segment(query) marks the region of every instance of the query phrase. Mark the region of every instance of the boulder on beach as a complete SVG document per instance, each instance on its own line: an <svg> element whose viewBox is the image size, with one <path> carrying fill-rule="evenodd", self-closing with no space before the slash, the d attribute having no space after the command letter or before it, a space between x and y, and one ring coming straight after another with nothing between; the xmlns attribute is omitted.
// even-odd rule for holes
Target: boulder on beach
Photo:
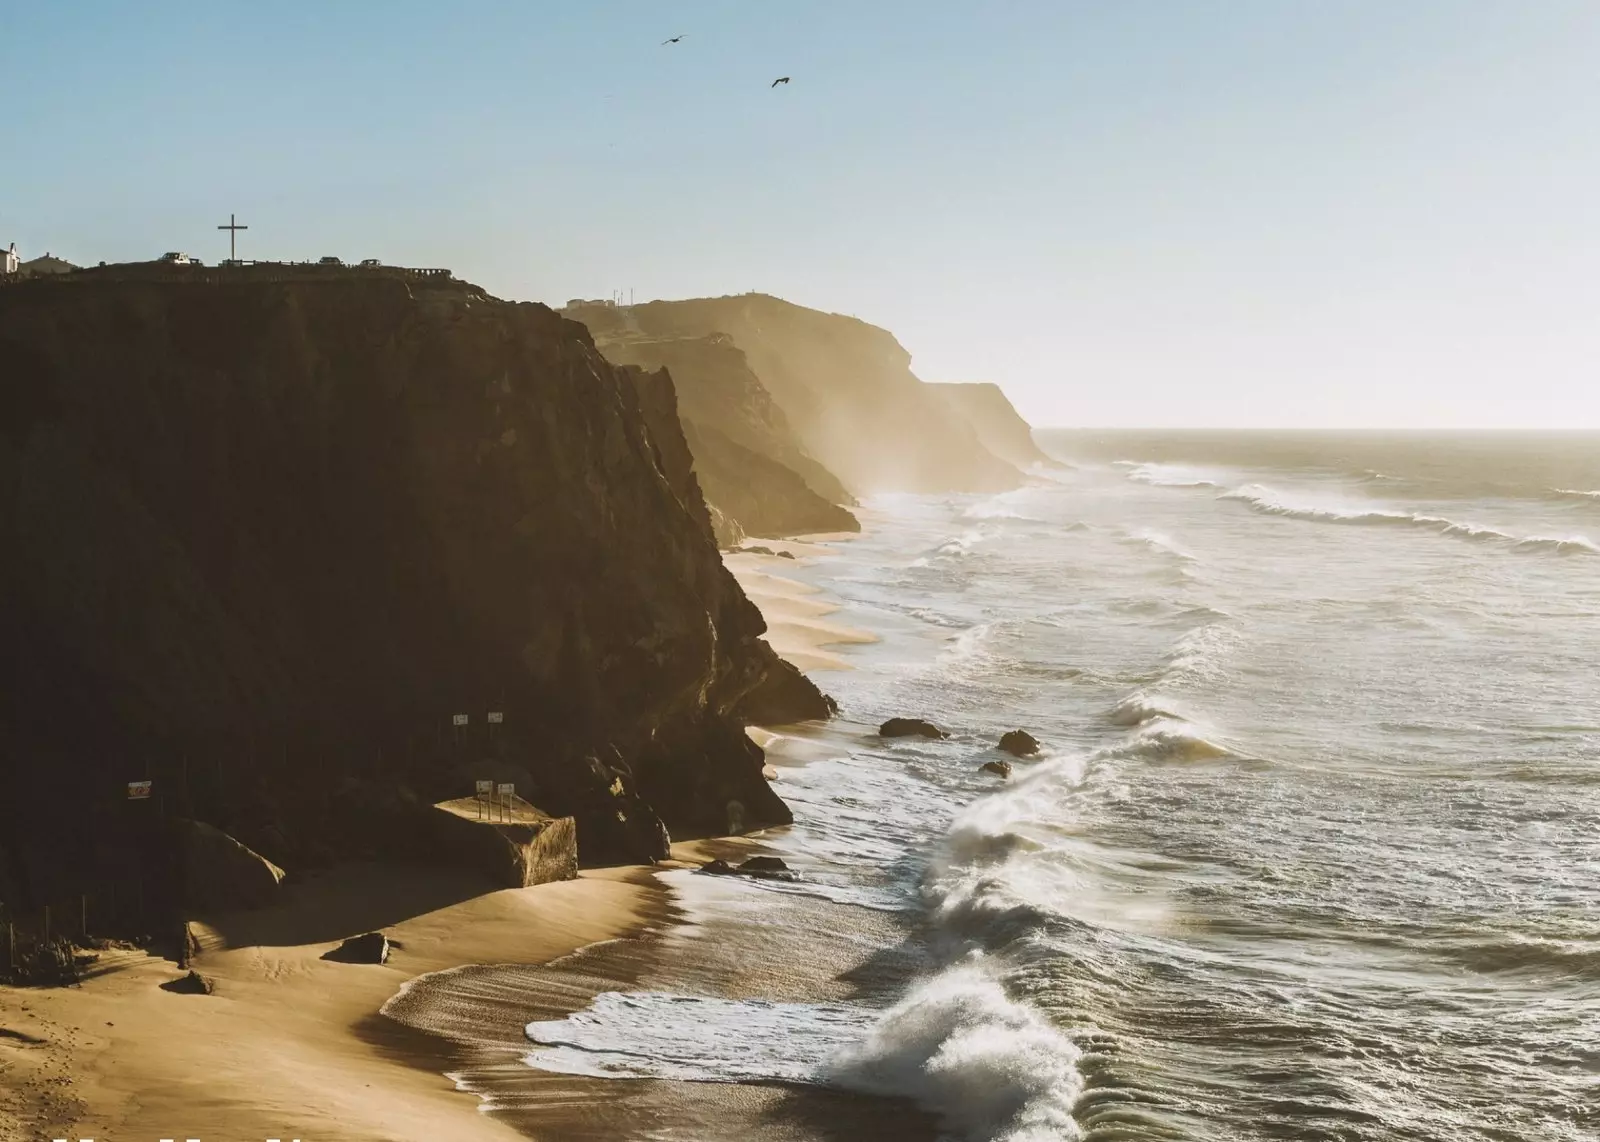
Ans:
<svg viewBox="0 0 1600 1142"><path fill-rule="evenodd" d="M775 552L776 556L779 558L794 560L797 558L792 551L784 550L780 550Z"/></svg>
<svg viewBox="0 0 1600 1142"><path fill-rule="evenodd" d="M788 866L781 858L770 856L755 856L747 859L739 865L738 872L759 872L788 871Z"/></svg>
<svg viewBox="0 0 1600 1142"><path fill-rule="evenodd" d="M1013 769L1009 762L1001 760L992 760L986 762L980 767L980 771L995 774L1004 778L1009 778Z"/></svg>
<svg viewBox="0 0 1600 1142"><path fill-rule="evenodd" d="M914 736L938 740L947 739L950 735L932 723L922 719L897 717L888 719L879 727L879 736L887 738Z"/></svg>
<svg viewBox="0 0 1600 1142"><path fill-rule="evenodd" d="M1035 756L1040 750L1041 746L1037 739L1027 732L1019 729L1006 732L1001 738L998 744L998 749L1018 757Z"/></svg>
<svg viewBox="0 0 1600 1142"><path fill-rule="evenodd" d="M338 948L333 949L324 954L323 959L349 963L384 964L387 960L391 946L386 936L380 932L370 932L345 939Z"/></svg>
<svg viewBox="0 0 1600 1142"><path fill-rule="evenodd" d="M721 858L702 864L698 872L714 875L731 875L736 874L738 870Z"/></svg>
<svg viewBox="0 0 1600 1142"><path fill-rule="evenodd" d="M191 970L185 975L161 985L162 989L173 993L211 995L214 990L214 981L196 971Z"/></svg>

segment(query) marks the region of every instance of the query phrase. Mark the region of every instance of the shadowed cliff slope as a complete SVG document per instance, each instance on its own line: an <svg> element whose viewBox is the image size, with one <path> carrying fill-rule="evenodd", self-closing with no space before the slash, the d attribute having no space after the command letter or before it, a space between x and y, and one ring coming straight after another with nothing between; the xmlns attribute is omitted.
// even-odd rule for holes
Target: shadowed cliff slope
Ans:
<svg viewBox="0 0 1600 1142"><path fill-rule="evenodd" d="M836 477L807 453L781 410L749 366L744 354L725 333L678 339L643 338L624 330L598 338L596 344L612 362L637 365L647 370L669 369L678 397L679 411L705 498L744 534L771 537L808 533L859 530L859 523L843 504L855 502Z"/></svg>
<svg viewBox="0 0 1600 1142"><path fill-rule="evenodd" d="M213 821L288 868L346 845L361 819L463 793L488 762L522 775L518 791L553 811L591 820L649 820L652 805L675 831L720 831L733 801L747 823L787 821L789 812L761 778L761 753L742 734L744 719L825 716L827 701L760 639L765 623L721 564L681 437L662 441L649 430L634 382L600 357L585 329L542 306L499 302L471 289L432 290L355 274L322 281L166 284L93 278L28 282L0 292L0 665L0 864L39 893L60 864L60 806L69 806L83 834L127 819L123 782L152 775L165 805ZM492 739L482 721L490 708L506 714ZM451 729L454 712L470 714L468 729Z"/></svg>
<svg viewBox="0 0 1600 1142"><path fill-rule="evenodd" d="M989 491L1019 486L1020 472L982 446L975 432L910 371L910 356L887 331L850 317L813 310L759 293L720 298L654 302L635 306L573 305L565 312L588 325L602 343L695 338L725 332L744 353L752 370L785 414L807 452L857 494L879 491Z"/></svg>
<svg viewBox="0 0 1600 1142"><path fill-rule="evenodd" d="M999 386L993 383L933 383L928 386L958 415L968 422L988 450L1010 463L1024 470L1035 464L1053 465L1057 463L1038 448L1029 425L1019 414Z"/></svg>

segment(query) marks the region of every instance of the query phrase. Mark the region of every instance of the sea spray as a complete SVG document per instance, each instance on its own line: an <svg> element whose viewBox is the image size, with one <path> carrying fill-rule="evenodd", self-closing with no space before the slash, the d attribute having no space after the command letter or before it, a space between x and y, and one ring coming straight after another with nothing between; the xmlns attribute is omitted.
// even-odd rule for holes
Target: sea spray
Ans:
<svg viewBox="0 0 1600 1142"><path fill-rule="evenodd" d="M945 1128L975 1142L1058 1142L1082 1137L1071 1111L1082 1089L1076 1045L1040 1014L1009 997L1001 984L989 976L980 952L918 985L883 1016L863 1042L845 1049L829 1067L829 1076L840 1085L870 1093L909 1097L939 1116Z"/></svg>

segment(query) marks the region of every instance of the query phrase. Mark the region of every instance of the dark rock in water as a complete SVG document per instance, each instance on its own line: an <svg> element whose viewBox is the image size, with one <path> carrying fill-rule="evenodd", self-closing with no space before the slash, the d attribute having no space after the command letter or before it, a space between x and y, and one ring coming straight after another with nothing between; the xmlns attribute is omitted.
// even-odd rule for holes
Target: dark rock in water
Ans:
<svg viewBox="0 0 1600 1142"><path fill-rule="evenodd" d="M981 771L995 774L1007 779L1011 774L1012 768L1010 763L1002 760L992 760L986 762L980 767Z"/></svg>
<svg viewBox="0 0 1600 1142"><path fill-rule="evenodd" d="M747 546L740 549L743 553L765 555L771 556L776 554L771 548L761 545Z"/></svg>
<svg viewBox="0 0 1600 1142"><path fill-rule="evenodd" d="M340 946L325 953L322 959L348 963L381 964L386 963L390 950L390 945L386 936L380 932L371 932L348 938L342 942Z"/></svg>
<svg viewBox="0 0 1600 1142"><path fill-rule="evenodd" d="M951 735L930 722L920 719L895 717L887 720L879 727L879 736L889 738L914 736L932 739L946 739Z"/></svg>
<svg viewBox="0 0 1600 1142"><path fill-rule="evenodd" d="M1013 730L1005 733L1001 738L998 744L998 749L1018 757L1023 757L1035 755L1040 751L1040 742L1027 732L1020 730Z"/></svg>
<svg viewBox="0 0 1600 1142"><path fill-rule="evenodd" d="M163 990L180 994L194 994L209 995L214 993L214 981L196 971L191 970L185 975L179 978L160 985Z"/></svg>
<svg viewBox="0 0 1600 1142"><path fill-rule="evenodd" d="M699 872L715 875L740 875L755 879L778 880L790 882L800 880L799 874L789 869L780 859L772 857L751 857L736 867L721 859L717 859L702 865Z"/></svg>
<svg viewBox="0 0 1600 1142"><path fill-rule="evenodd" d="M797 558L792 551L783 550L775 553L777 557L791 560L795 560Z"/></svg>

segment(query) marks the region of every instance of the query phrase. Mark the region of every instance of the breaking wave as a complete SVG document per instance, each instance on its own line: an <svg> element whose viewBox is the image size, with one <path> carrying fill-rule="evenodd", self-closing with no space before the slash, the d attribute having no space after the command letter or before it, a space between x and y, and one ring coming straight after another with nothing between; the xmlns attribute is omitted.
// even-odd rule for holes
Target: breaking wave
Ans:
<svg viewBox="0 0 1600 1142"><path fill-rule="evenodd" d="M1124 468L1128 479L1153 486L1172 487L1209 487L1223 489L1232 486L1231 473L1223 469L1186 465L1153 463L1130 461L1115 461L1114 466Z"/></svg>
<svg viewBox="0 0 1600 1142"><path fill-rule="evenodd" d="M888 1011L863 1042L845 1049L829 1069L838 1085L876 1094L909 1097L940 1116L944 1127L966 1138L1011 1142L1042 1142L1083 1137L1071 1111L1084 1085L1077 1069L1079 1049L1036 1011L1011 999L1001 984L986 973L981 955L947 970L912 989L905 998Z"/></svg>
<svg viewBox="0 0 1600 1142"><path fill-rule="evenodd" d="M1283 493L1260 484L1249 484L1223 493L1217 498L1241 502L1252 510L1265 514L1310 521L1341 524L1410 526L1463 539L1507 543L1517 548L1565 553L1600 554L1600 545L1584 536L1521 536L1492 527L1453 520L1446 517L1394 508L1293 499Z"/></svg>

